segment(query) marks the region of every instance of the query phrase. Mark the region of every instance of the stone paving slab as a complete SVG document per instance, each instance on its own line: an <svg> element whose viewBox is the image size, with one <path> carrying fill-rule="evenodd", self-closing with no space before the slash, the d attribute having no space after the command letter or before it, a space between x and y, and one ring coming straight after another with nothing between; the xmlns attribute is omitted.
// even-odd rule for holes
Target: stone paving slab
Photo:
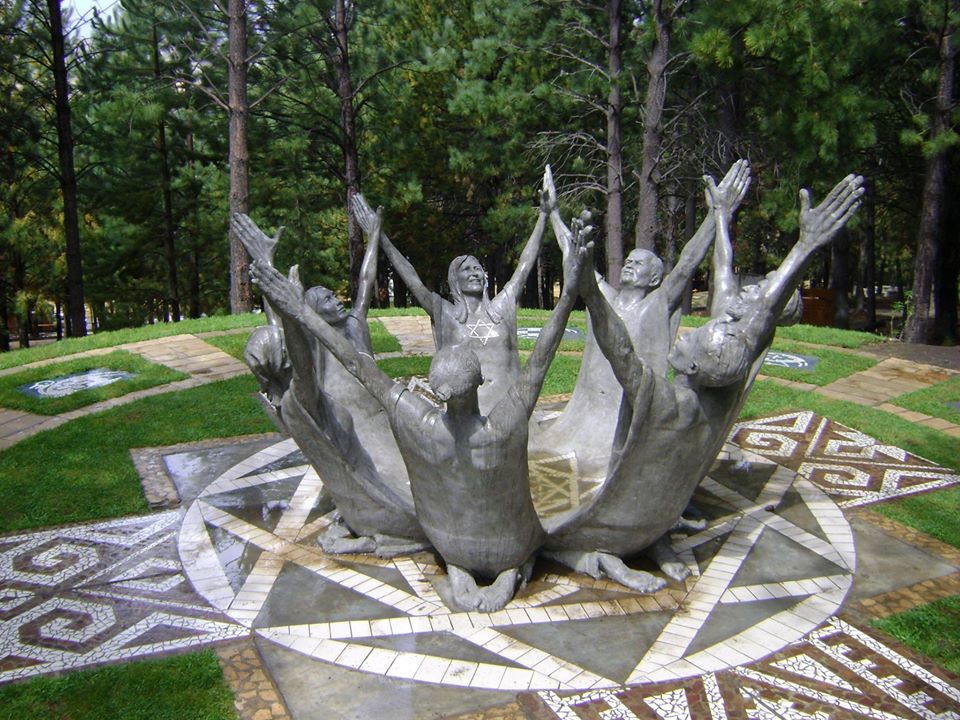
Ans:
<svg viewBox="0 0 960 720"><path fill-rule="evenodd" d="M378 318L384 325L388 332L395 336L400 343L403 353L407 355L431 355L435 353L435 345L433 339L430 317L423 315L393 316Z"/></svg>

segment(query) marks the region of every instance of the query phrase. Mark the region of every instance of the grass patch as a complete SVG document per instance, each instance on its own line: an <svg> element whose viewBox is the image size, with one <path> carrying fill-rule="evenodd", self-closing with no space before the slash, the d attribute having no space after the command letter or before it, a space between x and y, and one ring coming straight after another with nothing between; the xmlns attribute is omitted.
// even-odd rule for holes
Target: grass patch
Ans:
<svg viewBox="0 0 960 720"><path fill-rule="evenodd" d="M429 374L429 370L432 359L432 356L404 356L402 357L388 358L377 361L377 365L388 375L393 378L409 377L414 375L425 377Z"/></svg>
<svg viewBox="0 0 960 720"><path fill-rule="evenodd" d="M254 327L266 323L266 317L261 313L249 313L240 315L218 316L184 320L178 323L163 323L94 334L81 338L69 338L50 344L0 354L0 370L54 357L61 357L79 352L168 336L230 330L245 327Z"/></svg>
<svg viewBox="0 0 960 720"><path fill-rule="evenodd" d="M564 355L558 354L554 358L546 375L540 395L547 396L568 393L572 394L581 365L581 357L576 355Z"/></svg>
<svg viewBox="0 0 960 720"><path fill-rule="evenodd" d="M741 413L741 419L750 419L807 409L858 430L885 444L893 445L949 468L960 468L960 442L938 431L903 420L892 414L870 407L828 398L809 392L782 386L770 381L756 381Z"/></svg>
<svg viewBox="0 0 960 720"><path fill-rule="evenodd" d="M237 718L231 693L223 678L215 653L211 649L189 654L80 671L57 677L43 677L0 687L0 720L48 719L77 720L111 720L135 717L139 720L227 720Z"/></svg>
<svg viewBox="0 0 960 720"><path fill-rule="evenodd" d="M368 318L401 316L418 315L423 316L427 315L426 311L422 308L418 306L411 306L404 308L370 308L368 314Z"/></svg>
<svg viewBox="0 0 960 720"><path fill-rule="evenodd" d="M206 342L217 347L238 359L244 361L243 352L250 335L249 333L232 333L228 334L211 336L204 338ZM396 337L389 333L384 325L378 320L369 320L368 325L370 329L371 340L374 353L395 352L402 349Z"/></svg>
<svg viewBox="0 0 960 720"><path fill-rule="evenodd" d="M124 351L118 350L108 354L94 357L84 357L69 361L28 369L0 377L0 407L44 415L56 415L128 393L188 378L187 374L147 361L141 356ZM105 386L83 390L63 397L35 397L24 394L17 388L40 381L64 376L100 368L125 371L135 374L132 378L120 380Z"/></svg>
<svg viewBox="0 0 960 720"><path fill-rule="evenodd" d="M211 438L266 432L275 429L253 397L258 387L251 374L186 390L145 398L120 407L83 417L26 439L0 453L0 497L5 498L0 510L0 532L128 515L147 511L138 476L129 455L130 448L168 445Z"/></svg>
<svg viewBox="0 0 960 720"><path fill-rule="evenodd" d="M890 401L892 404L946 420L960 426L960 410L947 406L946 402L960 402L960 376L956 376L947 380L926 388L900 396Z"/></svg>
<svg viewBox="0 0 960 720"><path fill-rule="evenodd" d="M402 350L400 343L395 336L388 332L383 323L378 320L368 320L368 324L371 337L372 348L374 353L397 352Z"/></svg>
<svg viewBox="0 0 960 720"><path fill-rule="evenodd" d="M935 601L886 618L874 620L871 624L895 637L900 641L932 659L954 673L960 673L960 596L953 596Z"/></svg>
<svg viewBox="0 0 960 720"><path fill-rule="evenodd" d="M812 348L808 346L787 340L776 339L772 346L772 350L782 352L818 357L819 361L813 370L801 370L764 364L761 370L761 374L822 386L827 385L839 379L870 368L877 364L878 360L848 353L840 352L823 347Z"/></svg>
<svg viewBox="0 0 960 720"><path fill-rule="evenodd" d="M250 338L250 333L233 333L229 334L211 336L203 338L205 342L218 348L231 355L240 361L244 361L243 354L246 344Z"/></svg>
<svg viewBox="0 0 960 720"><path fill-rule="evenodd" d="M776 331L776 337L781 340L788 340L819 345L829 345L852 349L860 348L865 345L883 342L885 338L866 332L799 324L791 326L778 327ZM711 318L706 316L700 316L686 315L681 318L681 325L687 327L699 327L706 324Z"/></svg>

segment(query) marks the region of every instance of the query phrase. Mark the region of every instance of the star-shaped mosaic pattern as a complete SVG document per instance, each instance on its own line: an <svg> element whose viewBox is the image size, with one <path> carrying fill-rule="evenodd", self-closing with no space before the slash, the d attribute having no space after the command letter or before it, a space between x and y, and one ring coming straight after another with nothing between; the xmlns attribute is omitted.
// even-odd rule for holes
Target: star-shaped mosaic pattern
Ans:
<svg viewBox="0 0 960 720"><path fill-rule="evenodd" d="M435 556L427 553L387 560L368 556L327 556L314 543L330 520L313 509L323 484L315 472L295 457L293 441L282 442L250 457L216 479L187 510L178 541L182 560L193 585L218 609L265 638L317 659L384 676L472 688L586 690L692 676L746 663L800 638L835 613L851 584L855 561L851 531L836 505L809 481L756 455L749 471L731 462L719 465L694 499L710 520L705 531L675 537L674 546L694 572L685 585L674 583L654 595L644 595L540 562L530 584L503 610L493 613L451 611L442 600L447 583ZM544 503L558 509L576 505L580 498L560 498L590 489L564 475L562 458L552 463L540 461L538 472L550 492Z"/></svg>

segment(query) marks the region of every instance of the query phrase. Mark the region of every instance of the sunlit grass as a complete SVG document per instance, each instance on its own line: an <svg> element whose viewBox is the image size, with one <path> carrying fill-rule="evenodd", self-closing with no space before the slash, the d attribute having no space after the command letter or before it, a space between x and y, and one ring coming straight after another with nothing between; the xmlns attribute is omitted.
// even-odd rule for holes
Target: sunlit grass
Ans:
<svg viewBox="0 0 960 720"><path fill-rule="evenodd" d="M80 671L54 677L39 677L23 682L0 686L0 720L119 720L123 719L152 720L232 720L237 718L231 691L225 682L215 654L211 649L187 654Z"/></svg>
<svg viewBox="0 0 960 720"><path fill-rule="evenodd" d="M0 407L44 415L56 415L118 396L187 378L187 374L148 361L138 355L118 350L108 354L81 358L28 369L0 377ZM23 393L19 388L41 381L101 368L132 373L134 377L117 381L104 386L82 390L62 397L35 397Z"/></svg>

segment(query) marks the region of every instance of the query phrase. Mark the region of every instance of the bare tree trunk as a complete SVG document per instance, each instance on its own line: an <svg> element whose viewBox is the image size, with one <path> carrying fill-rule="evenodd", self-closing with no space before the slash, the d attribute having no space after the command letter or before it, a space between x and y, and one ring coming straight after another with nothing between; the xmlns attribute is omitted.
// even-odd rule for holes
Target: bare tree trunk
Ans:
<svg viewBox="0 0 960 720"><path fill-rule="evenodd" d="M350 259L350 287L351 297L356 297L360 278L360 271L364 253L364 244L361 230L355 220L351 210L353 199L360 191L359 160L353 90L350 71L348 38L349 32L349 21L345 0L336 0L334 21L335 25L336 51L334 55L334 63L337 79L337 93L340 104L346 192L346 203L348 246Z"/></svg>
<svg viewBox="0 0 960 720"><path fill-rule="evenodd" d="M623 184L621 128L622 101L620 88L622 37L621 31L622 13L622 0L608 0L608 12L609 34L608 57L609 88L606 113L607 129L606 147L607 167L607 189L605 223L606 279L613 287L618 287L624 258L623 235L623 210L622 206Z"/></svg>
<svg viewBox="0 0 960 720"><path fill-rule="evenodd" d="M672 16L664 13L662 0L654 0L651 6L655 30L655 40L647 63L648 81L644 110L643 152L639 183L638 217L635 236L637 248L655 251L657 236L657 212L659 197L659 159L662 147L661 125L666 100L667 72Z"/></svg>
<svg viewBox="0 0 960 720"><path fill-rule="evenodd" d="M850 322L850 310L848 296L849 284L849 244L847 232L843 230L831 246L831 264L830 287L833 291L833 326L839 328L849 328Z"/></svg>
<svg viewBox="0 0 960 720"><path fill-rule="evenodd" d="M861 249L859 273L860 282L864 296L863 310L867 329L873 331L877 326L876 305L876 275L875 271L876 257L876 230L875 191L872 181L867 179L863 213L863 243Z"/></svg>
<svg viewBox="0 0 960 720"><path fill-rule="evenodd" d="M930 307L930 297L937 265L942 224L942 210L945 185L947 150L940 150L930 157L927 163L914 267L913 295L910 313L904 331L904 341L912 343L924 343L928 341L928 318ZM953 27L947 18L939 39L939 75L936 107L932 121L931 140L935 140L949 129L954 96L955 49L952 40Z"/></svg>
<svg viewBox="0 0 960 720"><path fill-rule="evenodd" d="M161 179L161 190L163 206L163 239L164 253L167 266L168 297L173 321L180 322L181 313L177 272L177 259L175 245L175 234L172 198L172 181L166 137L166 125L162 116L157 122L157 148L159 156ZM155 78L159 84L162 78L157 28L154 23L152 30L154 69Z"/></svg>
<svg viewBox="0 0 960 720"><path fill-rule="evenodd" d="M66 61L66 53L61 14L60 0L47 0L50 21L57 129L58 136L59 178L63 202L63 221L66 246L67 282L67 300L69 317L68 336L86 336L86 325L81 253L77 201L77 186L73 154L73 140Z"/></svg>
<svg viewBox="0 0 960 720"><path fill-rule="evenodd" d="M246 0L228 0L227 10L229 47L228 66L229 146L230 184L229 203L231 216L236 213L247 213L249 209L249 157L247 141L249 106L247 95L247 69ZM229 234L230 250L230 309L233 314L249 312L252 308L252 293L249 271L250 258L238 237L231 230Z"/></svg>

